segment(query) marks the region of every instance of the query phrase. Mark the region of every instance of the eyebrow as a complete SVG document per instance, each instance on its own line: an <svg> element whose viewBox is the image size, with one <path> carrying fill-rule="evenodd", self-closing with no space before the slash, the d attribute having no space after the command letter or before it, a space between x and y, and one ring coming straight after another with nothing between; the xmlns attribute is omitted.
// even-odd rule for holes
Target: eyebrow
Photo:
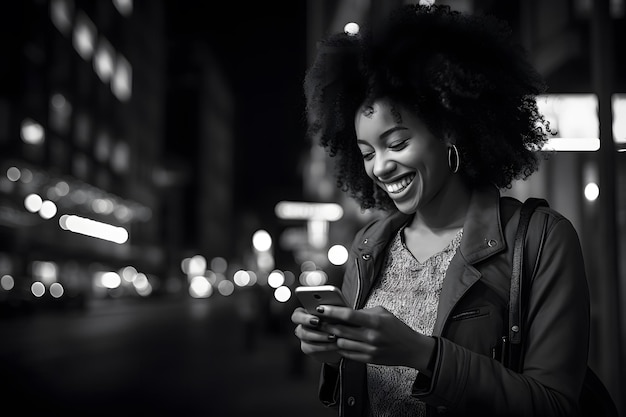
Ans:
<svg viewBox="0 0 626 417"><path fill-rule="evenodd" d="M408 130L408 128L403 126L396 125L380 134L379 139L379 140L383 140L388 136L397 131L404 130ZM358 139L357 137L357 143L359 143L368 144L369 142L363 139Z"/></svg>

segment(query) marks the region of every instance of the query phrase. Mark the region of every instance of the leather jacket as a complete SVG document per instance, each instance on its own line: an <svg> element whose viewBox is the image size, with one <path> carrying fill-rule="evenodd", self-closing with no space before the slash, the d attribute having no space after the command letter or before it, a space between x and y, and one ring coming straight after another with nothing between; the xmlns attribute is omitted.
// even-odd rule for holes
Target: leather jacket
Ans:
<svg viewBox="0 0 626 417"><path fill-rule="evenodd" d="M501 363L502 337L507 331L508 304L513 252L513 242L519 217L520 200L501 196L495 187L474 190L471 198L460 246L450 263L443 283L433 335L437 342L432 378L418 374L413 386L412 395L424 401L431 415L530 416L575 416L579 414L578 401L587 365L590 320L589 295L582 253L577 233L570 221L552 209L543 207L536 210L528 230L525 245L527 256L525 266L534 272L526 319L526 331L522 373L511 371ZM362 308L380 273L388 244L410 217L398 211L386 217L372 221L358 232L352 245L342 284L344 295L355 308ZM338 406L340 416L367 416L368 404L365 364L343 359L338 369L323 364L319 389L320 399L326 406Z"/></svg>

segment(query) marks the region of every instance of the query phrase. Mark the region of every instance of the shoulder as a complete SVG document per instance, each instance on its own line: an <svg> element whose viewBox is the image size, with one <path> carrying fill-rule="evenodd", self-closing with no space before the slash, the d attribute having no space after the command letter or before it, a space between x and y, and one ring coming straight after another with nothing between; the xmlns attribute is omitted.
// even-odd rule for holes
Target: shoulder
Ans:
<svg viewBox="0 0 626 417"><path fill-rule="evenodd" d="M576 232L570 220L557 210L550 206L550 202L546 200L547 204L537 207L533 212L528 230L528 234L532 235L541 233L546 236L550 235L554 230L561 230L565 232L569 235ZM514 222L517 224L521 208L523 203L519 199L508 196L502 196L500 199L500 207L503 223Z"/></svg>
<svg viewBox="0 0 626 417"><path fill-rule="evenodd" d="M516 198L509 196L500 196L500 206L501 212L506 219L512 218L515 213L519 212L523 204L523 202ZM537 212L539 216L545 216L554 221L563 220L567 220L565 216L551 206L549 200L543 199L545 201L545 205L541 205L536 208L533 214Z"/></svg>
<svg viewBox="0 0 626 417"><path fill-rule="evenodd" d="M387 242L391 235L395 232L403 225L407 222L410 216L397 211L393 211L389 212L382 212L375 218L371 220L358 230L353 241L353 249L366 245L371 246Z"/></svg>

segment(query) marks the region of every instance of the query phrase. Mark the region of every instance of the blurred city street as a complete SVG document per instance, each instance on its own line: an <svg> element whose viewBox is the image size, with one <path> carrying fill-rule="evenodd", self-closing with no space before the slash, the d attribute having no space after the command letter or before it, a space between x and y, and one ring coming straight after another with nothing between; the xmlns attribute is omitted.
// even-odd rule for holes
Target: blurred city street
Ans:
<svg viewBox="0 0 626 417"><path fill-rule="evenodd" d="M0 398L0 415L119 416L133 415L156 416L250 416L255 415L316 417L334 415L333 411L324 408L316 399L317 367L300 353L293 333L276 329L270 330L261 317L256 324L256 341L246 338L244 326L235 308L237 294L230 297L215 296L208 299L183 299L157 298L135 301L124 299L96 300L83 311L60 311L5 318L0 321L0 359L2 387Z"/></svg>
<svg viewBox="0 0 626 417"><path fill-rule="evenodd" d="M8 3L0 17L0 289L0 416L272 416L323 417L337 415L317 401L318 365L301 353L289 317L296 304L292 292L298 285L340 284L354 233L381 212L362 208L338 184L333 160L308 132L302 81L323 35L343 32L347 24L374 24L403 1L308 0L287 2L201 3L190 0L24 0ZM626 53L626 0L509 1L479 0L436 0L459 11L492 15L508 21L550 89L537 98L537 106L554 130L541 169L526 181L518 181L502 193L515 198L541 197L571 221L581 239L593 308L589 361L626 411L626 256Z"/></svg>

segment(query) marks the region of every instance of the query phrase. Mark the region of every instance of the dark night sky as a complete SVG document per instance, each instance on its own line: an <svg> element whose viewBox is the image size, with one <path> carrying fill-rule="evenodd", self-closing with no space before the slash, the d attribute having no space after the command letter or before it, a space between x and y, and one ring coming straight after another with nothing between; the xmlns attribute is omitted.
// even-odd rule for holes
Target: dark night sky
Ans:
<svg viewBox="0 0 626 417"><path fill-rule="evenodd" d="M248 2L244 4L227 2L211 7L198 7L196 2L188 0L167 1L167 25L172 36L205 41L221 63L224 74L229 78L235 100L235 202L238 207L249 205L253 210L272 205L279 199L300 198L301 176L299 170L300 153L304 144L303 101L301 85L306 63L306 30L305 1L282 2L278 4L269 2Z"/></svg>

